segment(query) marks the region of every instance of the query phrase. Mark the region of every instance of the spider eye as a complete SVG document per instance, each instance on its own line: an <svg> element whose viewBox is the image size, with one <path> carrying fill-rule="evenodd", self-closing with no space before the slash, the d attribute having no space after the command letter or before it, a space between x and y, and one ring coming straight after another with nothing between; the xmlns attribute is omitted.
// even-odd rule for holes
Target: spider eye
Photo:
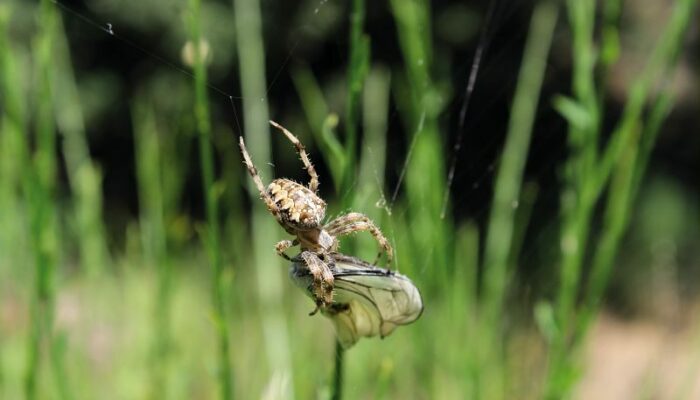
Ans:
<svg viewBox="0 0 700 400"><path fill-rule="evenodd" d="M300 221L305 224L311 224L318 223L318 222L314 217L313 219L313 215L308 212L304 211L305 212L302 212L300 217Z"/></svg>

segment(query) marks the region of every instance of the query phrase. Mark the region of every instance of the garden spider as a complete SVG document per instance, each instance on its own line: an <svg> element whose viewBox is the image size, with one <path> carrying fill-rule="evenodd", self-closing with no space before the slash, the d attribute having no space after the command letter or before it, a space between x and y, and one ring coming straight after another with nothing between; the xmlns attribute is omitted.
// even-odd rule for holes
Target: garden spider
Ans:
<svg viewBox="0 0 700 400"><path fill-rule="evenodd" d="M331 268L335 265L334 256L339 248L338 237L360 231L368 231L380 245L377 261L384 251L389 264L393 257L392 247L376 225L364 214L353 212L339 217L324 225L323 220L325 216L326 204L317 194L319 182L317 174L309 159L303 144L289 131L274 121L270 121L271 125L280 130L294 145L310 177L308 188L298 183L285 178L275 179L265 188L247 150L242 136L239 142L246 166L269 211L289 234L296 236L295 240L283 240L277 243L275 247L277 253L285 259L292 261L284 252L294 245L300 245L301 251L298 257L304 262L312 277L311 289L317 306L312 315L320 309L324 310L333 303L334 276Z"/></svg>

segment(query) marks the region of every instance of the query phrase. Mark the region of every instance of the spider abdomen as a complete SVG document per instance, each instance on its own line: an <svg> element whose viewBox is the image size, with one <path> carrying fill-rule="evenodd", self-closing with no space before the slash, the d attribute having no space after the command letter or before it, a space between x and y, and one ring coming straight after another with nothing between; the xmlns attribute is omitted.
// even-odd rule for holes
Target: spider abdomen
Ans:
<svg viewBox="0 0 700 400"><path fill-rule="evenodd" d="M320 226L325 216L326 203L315 193L308 188L296 182L283 178L273 180L267 188L268 195L272 198L279 210L282 221L284 226L297 230L305 230L317 228Z"/></svg>

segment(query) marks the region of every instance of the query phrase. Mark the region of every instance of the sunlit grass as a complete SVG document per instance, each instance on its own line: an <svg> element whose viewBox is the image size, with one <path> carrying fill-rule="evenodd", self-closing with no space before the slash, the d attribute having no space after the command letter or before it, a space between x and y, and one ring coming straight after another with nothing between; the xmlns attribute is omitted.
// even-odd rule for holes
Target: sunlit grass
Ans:
<svg viewBox="0 0 700 400"><path fill-rule="evenodd" d="M582 345L609 281L612 267L620 244L647 160L662 119L668 111L668 83L656 98L652 97L652 86L663 79L663 75L669 73L675 64L695 1L680 1L675 4L673 12L662 35L641 75L633 83L622 115L606 144L601 150L601 127L604 110L600 100L595 71L595 4L572 1L567 3L574 44L573 98L559 98L555 104L569 124L569 145L572 152L565 166L565 186L562 193L562 226L561 243L562 259L560 284L555 305L556 315L554 335L551 344L546 396L550 398L559 398L570 393L577 379ZM590 237L595 207L601 201L605 202L603 229L597 238ZM583 291L579 289L584 277L582 269L586 261L586 251L590 246L594 247L589 279ZM645 104L651 100L654 104L648 118L644 113ZM576 303L580 297L583 304L579 307ZM614 36L603 39L613 40Z"/></svg>
<svg viewBox="0 0 700 400"><path fill-rule="evenodd" d="M217 334L218 352L219 360L217 370L220 394L221 398L227 399L232 398L234 389L233 377L231 363L231 349L229 333L230 327L229 311L226 306L228 291L228 285L224 262L222 258L221 241L219 197L215 183L215 170L211 126L207 88L206 52L201 30L201 0L190 0L189 5L189 17L190 41L194 50L192 65L194 72L194 111L197 134L199 138L198 142L202 185L202 192L204 199L206 218L206 226L201 234L212 271L212 283L211 287L213 310L213 327Z"/></svg>
<svg viewBox="0 0 700 400"><path fill-rule="evenodd" d="M276 222L259 199L259 194L254 184L246 176L245 181L247 185L249 198L253 200L252 215L248 218L252 240L252 251L240 258L241 262L251 264L247 267L253 271L258 301L252 310L259 315L262 331L263 342L259 349L259 360L257 365L266 372L266 391L270 398L294 398L296 381L295 377L296 371L292 364L294 340L289 334L287 313L283 312L284 298L284 274L280 274L282 259L274 253L274 244L283 238L277 235L270 236L272 232L279 232ZM263 18L260 1L235 0L233 5L238 36L237 49L240 57L239 70L243 99L243 132L236 132L235 136L244 136L251 156L264 182L270 182L275 175L270 165L271 159L271 141L269 119L276 119L269 114L266 82L265 55L265 44L263 40ZM288 149L292 150L291 146L286 143ZM275 132L276 137L282 136Z"/></svg>
<svg viewBox="0 0 700 400"><path fill-rule="evenodd" d="M78 88L72 67L68 41L63 33L62 18L57 18L57 23L52 63L53 77L52 81L54 110L57 127L61 134L60 150L65 160L68 183L75 201L70 211L72 213L70 223L74 225L75 236L81 265L92 278L101 273L100 269L108 269L110 262L108 258L104 230L102 183L102 172L90 157L90 153Z"/></svg>
<svg viewBox="0 0 700 400"><path fill-rule="evenodd" d="M142 99L132 107L134 126L134 141L136 157L136 167L139 186L141 217L139 225L145 266L156 271L158 284L153 311L153 332L158 333L153 336L151 369L152 381L151 398L168 397L170 354L173 348L171 341L171 285L172 273L170 269L171 262L168 257L168 250L163 197L163 185L162 170L164 165L160 157L160 147L163 140L157 129L153 109Z"/></svg>
<svg viewBox="0 0 700 400"><path fill-rule="evenodd" d="M58 233L56 201L56 176L57 170L55 122L53 112L51 62L57 15L55 9L45 0L41 5L41 10L39 18L42 28L38 35L33 49L36 62L37 85L34 89L37 96L34 113L37 122L35 135L36 145L34 152L30 150L30 141L25 137L20 156L23 161L22 169L23 193L27 201L34 270L33 295L30 306L30 326L24 387L26 398L32 399L44 397L42 388L52 384L60 398L69 398L69 391L62 363L63 347L58 341L59 337L54 330L55 304L55 289L60 247ZM43 363L48 359L49 367Z"/></svg>

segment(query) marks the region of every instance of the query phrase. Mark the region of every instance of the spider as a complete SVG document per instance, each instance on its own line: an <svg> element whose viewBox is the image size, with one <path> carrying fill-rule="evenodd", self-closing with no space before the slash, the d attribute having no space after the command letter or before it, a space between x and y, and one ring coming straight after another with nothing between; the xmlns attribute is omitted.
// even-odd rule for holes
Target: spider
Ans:
<svg viewBox="0 0 700 400"><path fill-rule="evenodd" d="M292 240L282 240L275 245L277 254L290 261L294 260L284 253L293 246L300 245L301 253L297 256L304 262L312 277L311 288L317 307L310 315L314 314L320 309L325 309L332 304L334 283L332 268L335 263L334 254L337 254L339 246L338 237L361 231L368 231L380 245L377 262L384 251L389 264L393 257L393 249L378 227L366 216L360 213L352 212L334 219L323 225L327 203L317 195L319 183L318 176L306 152L305 148L295 135L274 121L269 121L271 125L283 133L293 144L310 177L309 187L285 178L274 179L266 188L246 149L243 137L239 141L245 164L268 210L276 219L286 232L296 237Z"/></svg>

